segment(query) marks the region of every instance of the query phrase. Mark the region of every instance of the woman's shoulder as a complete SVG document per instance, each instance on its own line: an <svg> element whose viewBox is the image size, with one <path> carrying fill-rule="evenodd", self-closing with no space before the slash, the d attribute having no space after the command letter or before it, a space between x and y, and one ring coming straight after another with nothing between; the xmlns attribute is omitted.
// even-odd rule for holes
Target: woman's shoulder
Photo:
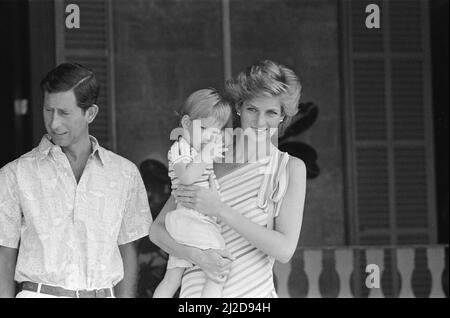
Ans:
<svg viewBox="0 0 450 318"><path fill-rule="evenodd" d="M278 153L281 157L285 157L287 161L287 167L290 173L291 172L299 172L306 171L306 166L303 160L297 157L295 157L291 155L287 152L282 151L277 148Z"/></svg>
<svg viewBox="0 0 450 318"><path fill-rule="evenodd" d="M306 166L304 162L304 161L299 158L289 155L289 160L287 164L288 170L290 175L306 174Z"/></svg>

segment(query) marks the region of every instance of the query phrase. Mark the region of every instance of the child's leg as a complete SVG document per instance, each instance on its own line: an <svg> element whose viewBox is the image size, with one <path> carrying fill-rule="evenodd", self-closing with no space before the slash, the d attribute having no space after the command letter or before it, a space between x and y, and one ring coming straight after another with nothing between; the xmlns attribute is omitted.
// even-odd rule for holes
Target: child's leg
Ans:
<svg viewBox="0 0 450 318"><path fill-rule="evenodd" d="M163 279L157 287L153 295L153 298L172 298L180 286L183 273L184 273L185 269L184 267L176 267L174 268L167 269L165 275Z"/></svg>
<svg viewBox="0 0 450 318"><path fill-rule="evenodd" d="M201 297L204 298L222 298L222 292L225 281L221 282L222 283L217 283L207 277L202 292Z"/></svg>

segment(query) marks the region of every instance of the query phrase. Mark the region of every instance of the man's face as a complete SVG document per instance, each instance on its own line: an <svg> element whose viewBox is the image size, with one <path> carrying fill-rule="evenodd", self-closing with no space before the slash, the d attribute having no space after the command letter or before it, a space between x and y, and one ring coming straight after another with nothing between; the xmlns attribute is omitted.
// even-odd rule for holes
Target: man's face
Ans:
<svg viewBox="0 0 450 318"><path fill-rule="evenodd" d="M53 143L62 147L68 147L75 144L88 135L88 114L79 107L77 105L75 96L72 90L64 92L52 93L45 92L44 98L43 111L44 121L47 132L51 136Z"/></svg>

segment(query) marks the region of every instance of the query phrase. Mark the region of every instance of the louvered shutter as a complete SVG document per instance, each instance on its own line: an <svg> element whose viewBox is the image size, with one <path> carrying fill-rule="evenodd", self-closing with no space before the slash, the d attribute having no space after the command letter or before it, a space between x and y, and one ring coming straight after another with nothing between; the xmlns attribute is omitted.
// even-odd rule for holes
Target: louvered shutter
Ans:
<svg viewBox="0 0 450 318"><path fill-rule="evenodd" d="M353 0L343 2L343 67L345 75L345 106L348 203L352 245L392 245L430 243L436 243L436 222L434 179L434 155L432 129L432 110L430 84L430 51L428 23L428 2L419 0L363 1ZM398 295L401 283L398 276L397 259L391 253L385 253L382 286L384 296L393 297ZM419 257L416 261L415 281L414 290L417 296L425 296L429 288L428 272L423 265L427 258ZM381 8L381 29L366 29L366 5L376 3ZM364 267L355 276L356 289L364 279Z"/></svg>
<svg viewBox="0 0 450 318"><path fill-rule="evenodd" d="M55 0L56 59L58 64L64 62L77 62L93 70L100 84L100 92L98 103L100 110L95 120L90 126L90 133L97 138L102 146L112 150L116 150L115 126L114 83L114 76L112 32L112 12L110 0L77 0L71 1ZM75 4L79 6L80 12L80 28L67 29L65 25L65 9L68 4Z"/></svg>
<svg viewBox="0 0 450 318"><path fill-rule="evenodd" d="M346 72L346 113L348 179L349 193L348 198L351 217L352 240L354 244L411 244L436 242L434 177L433 168L434 163L432 130L429 47L428 38L428 2L419 0L372 1L352 1L344 1L344 68ZM366 29L366 5L376 3L381 8L381 29Z"/></svg>

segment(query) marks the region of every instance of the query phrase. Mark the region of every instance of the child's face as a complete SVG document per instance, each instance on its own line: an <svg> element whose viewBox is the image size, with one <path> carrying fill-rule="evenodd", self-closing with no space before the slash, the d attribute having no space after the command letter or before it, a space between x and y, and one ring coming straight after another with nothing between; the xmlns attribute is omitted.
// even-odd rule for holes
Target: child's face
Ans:
<svg viewBox="0 0 450 318"><path fill-rule="evenodd" d="M182 124L184 128L189 137L191 145L196 144L204 144L213 141L217 138L221 137L221 133L222 125L213 117L208 117L186 121ZM199 138L199 140L195 139Z"/></svg>
<svg viewBox="0 0 450 318"><path fill-rule="evenodd" d="M214 141L216 138L220 137L222 126L214 117L207 117L209 118L204 118L200 119L201 123L201 143L203 144Z"/></svg>

